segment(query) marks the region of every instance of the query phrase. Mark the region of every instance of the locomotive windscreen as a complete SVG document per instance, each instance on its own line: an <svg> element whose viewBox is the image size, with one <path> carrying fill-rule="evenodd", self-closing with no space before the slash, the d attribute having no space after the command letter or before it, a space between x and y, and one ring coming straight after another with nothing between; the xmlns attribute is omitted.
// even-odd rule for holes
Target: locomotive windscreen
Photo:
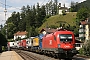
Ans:
<svg viewBox="0 0 90 60"><path fill-rule="evenodd" d="M71 42L72 40L72 35L70 34L60 34L59 37L60 37L60 41L63 42Z"/></svg>

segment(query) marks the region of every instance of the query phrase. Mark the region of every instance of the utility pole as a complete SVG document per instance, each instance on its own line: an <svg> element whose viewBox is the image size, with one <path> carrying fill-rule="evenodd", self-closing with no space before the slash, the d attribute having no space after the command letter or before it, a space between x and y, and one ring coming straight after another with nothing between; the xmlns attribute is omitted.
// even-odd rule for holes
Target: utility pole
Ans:
<svg viewBox="0 0 90 60"><path fill-rule="evenodd" d="M4 9L5 15L5 22L6 20L6 11L7 13L6 4L6 0L5 1L5 11ZM7 38L7 24L5 24L6 26L6 40Z"/></svg>

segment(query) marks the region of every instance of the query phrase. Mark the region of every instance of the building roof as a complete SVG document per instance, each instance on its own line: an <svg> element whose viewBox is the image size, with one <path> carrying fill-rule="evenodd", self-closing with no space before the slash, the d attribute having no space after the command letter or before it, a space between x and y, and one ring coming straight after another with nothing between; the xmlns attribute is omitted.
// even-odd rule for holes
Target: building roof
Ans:
<svg viewBox="0 0 90 60"><path fill-rule="evenodd" d="M14 34L14 36L21 35L26 35L28 33L25 31L18 31L18 32Z"/></svg>
<svg viewBox="0 0 90 60"><path fill-rule="evenodd" d="M90 25L90 17L88 18L87 18L84 20L80 21L81 25L86 25L86 24Z"/></svg>
<svg viewBox="0 0 90 60"><path fill-rule="evenodd" d="M42 30L47 32L48 33L53 33L57 31L66 31L66 29L64 29L61 27L56 29L48 28L41 29L42 32Z"/></svg>
<svg viewBox="0 0 90 60"><path fill-rule="evenodd" d="M53 33L54 32L58 30L56 29L47 29L47 33Z"/></svg>
<svg viewBox="0 0 90 60"><path fill-rule="evenodd" d="M87 21L81 21L81 25L86 25L87 23Z"/></svg>
<svg viewBox="0 0 90 60"><path fill-rule="evenodd" d="M41 34L44 30L45 32L45 29L41 29L40 32Z"/></svg>
<svg viewBox="0 0 90 60"><path fill-rule="evenodd" d="M57 31L57 29L45 28L40 31L42 31L43 30L47 32L48 33L52 33L56 31Z"/></svg>

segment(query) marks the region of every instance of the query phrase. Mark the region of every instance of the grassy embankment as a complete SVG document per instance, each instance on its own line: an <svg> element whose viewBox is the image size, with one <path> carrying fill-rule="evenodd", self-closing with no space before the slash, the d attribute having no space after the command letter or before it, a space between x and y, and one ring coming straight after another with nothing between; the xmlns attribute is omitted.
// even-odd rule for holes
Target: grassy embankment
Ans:
<svg viewBox="0 0 90 60"><path fill-rule="evenodd" d="M46 28L48 25L48 27L52 25L59 26L61 24L57 22L62 21L69 23L67 24L70 24L70 26L75 26L76 13L77 12L69 12L71 13L67 13L66 15L58 15L52 16L47 19L48 20L44 22L46 23L42 23L44 24L38 29Z"/></svg>

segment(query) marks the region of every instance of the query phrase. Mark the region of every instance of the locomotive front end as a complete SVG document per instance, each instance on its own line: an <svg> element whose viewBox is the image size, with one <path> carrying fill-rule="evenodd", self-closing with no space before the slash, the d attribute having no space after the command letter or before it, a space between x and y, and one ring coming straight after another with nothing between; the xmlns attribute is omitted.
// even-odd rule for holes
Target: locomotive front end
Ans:
<svg viewBox="0 0 90 60"><path fill-rule="evenodd" d="M62 31L62 33L61 31L59 35L58 33L57 42L58 40L57 46L58 44L58 52L60 56L60 57L65 58L71 58L78 53L77 52L77 51L75 47L75 39L74 34L70 31Z"/></svg>

